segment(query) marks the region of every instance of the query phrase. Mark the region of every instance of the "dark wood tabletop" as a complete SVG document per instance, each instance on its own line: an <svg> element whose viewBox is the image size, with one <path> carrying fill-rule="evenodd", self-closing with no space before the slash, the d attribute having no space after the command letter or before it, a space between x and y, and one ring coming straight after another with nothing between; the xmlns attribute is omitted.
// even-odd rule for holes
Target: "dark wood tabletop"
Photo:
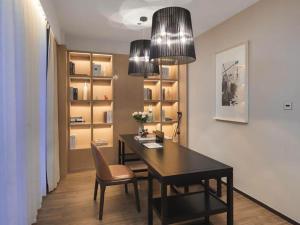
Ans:
<svg viewBox="0 0 300 225"><path fill-rule="evenodd" d="M232 172L232 167L226 165L218 161L204 155L173 142L170 140L165 140L163 144L163 148L155 149L149 149L142 144L138 141L134 139L135 134L127 134L125 135L120 135L120 137L126 144L128 148L129 148L141 157L141 158L151 169L155 173L162 179L171 179L177 176L187 176L196 173L201 176L201 172L207 179L208 174L212 174L215 178L216 173L220 176L226 176L226 172Z"/></svg>

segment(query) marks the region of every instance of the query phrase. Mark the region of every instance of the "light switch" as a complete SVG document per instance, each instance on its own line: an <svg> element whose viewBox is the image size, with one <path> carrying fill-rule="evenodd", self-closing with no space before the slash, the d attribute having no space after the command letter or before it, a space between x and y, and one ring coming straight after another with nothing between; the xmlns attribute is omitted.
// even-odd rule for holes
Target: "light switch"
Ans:
<svg viewBox="0 0 300 225"><path fill-rule="evenodd" d="M285 102L283 106L284 110L292 110L293 108L293 103L291 102Z"/></svg>

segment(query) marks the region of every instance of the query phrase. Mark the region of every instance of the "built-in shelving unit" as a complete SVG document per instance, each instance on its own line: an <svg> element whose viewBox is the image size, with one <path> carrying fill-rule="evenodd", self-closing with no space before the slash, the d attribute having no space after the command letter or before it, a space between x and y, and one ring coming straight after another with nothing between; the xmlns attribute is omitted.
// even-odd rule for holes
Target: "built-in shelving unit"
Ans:
<svg viewBox="0 0 300 225"><path fill-rule="evenodd" d="M69 150L76 151L89 150L91 141L94 140L101 140L107 143L103 145L103 148L113 148L113 107L114 103L113 99L113 55L101 54L89 52L68 51L68 74L69 124ZM82 122L74 122L76 117L83 120Z"/></svg>
<svg viewBox="0 0 300 225"><path fill-rule="evenodd" d="M163 131L165 133L165 137L171 139L173 136L177 123L177 113L179 110L180 99L179 98L179 66L176 65L172 66L161 66L160 71L161 75L156 77L146 78L144 80L144 111L150 112L152 109L153 119L145 124L145 128L150 132L157 130Z"/></svg>

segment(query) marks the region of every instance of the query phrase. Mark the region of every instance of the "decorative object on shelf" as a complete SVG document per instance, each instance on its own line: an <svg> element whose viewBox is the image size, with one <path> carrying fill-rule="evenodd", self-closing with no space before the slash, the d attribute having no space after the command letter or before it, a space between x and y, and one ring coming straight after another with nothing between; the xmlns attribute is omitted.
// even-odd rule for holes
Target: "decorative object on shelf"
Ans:
<svg viewBox="0 0 300 225"><path fill-rule="evenodd" d="M179 7L166 7L168 8L163 8L157 11L153 14L152 21L151 43L150 50L150 59L153 63L165 65L186 64L193 62L196 60L194 45L192 25L190 12L186 9Z"/></svg>
<svg viewBox="0 0 300 225"><path fill-rule="evenodd" d="M220 120L244 123L248 123L248 41L239 45L229 49L220 52L216 54L216 115L215 119Z"/></svg>
<svg viewBox="0 0 300 225"><path fill-rule="evenodd" d="M83 100L88 100L88 86L86 82L84 83L83 92Z"/></svg>
<svg viewBox="0 0 300 225"><path fill-rule="evenodd" d="M182 112L177 112L177 123L174 130L172 139L173 139L174 142L178 142L180 133L180 125L182 117Z"/></svg>
<svg viewBox="0 0 300 225"><path fill-rule="evenodd" d="M132 117L139 123L139 127L138 132L139 136L143 137L147 136L148 132L148 130L146 129L144 129L144 123L146 123L148 119L149 116L147 112L134 112L133 114L132 112Z"/></svg>
<svg viewBox="0 0 300 225"><path fill-rule="evenodd" d="M135 76L144 76L142 77L154 76L159 75L159 67L157 64L153 64L149 62L150 48L150 40L146 40L140 39L142 40L136 40L131 42L130 45L129 66L128 71L128 75Z"/></svg>
<svg viewBox="0 0 300 225"><path fill-rule="evenodd" d="M113 122L113 118L112 111L105 111L104 114L104 122L107 123L112 123Z"/></svg>
<svg viewBox="0 0 300 225"><path fill-rule="evenodd" d="M70 87L70 98L71 102L73 100L78 100L78 88Z"/></svg>
<svg viewBox="0 0 300 225"><path fill-rule="evenodd" d="M70 135L70 144L69 142L70 146L71 151L72 150L76 148L76 135L74 134L72 135Z"/></svg>
<svg viewBox="0 0 300 225"><path fill-rule="evenodd" d="M93 63L93 76L101 76L101 71L102 73L101 68L102 70L101 65L102 64L97 64Z"/></svg>
<svg viewBox="0 0 300 225"><path fill-rule="evenodd" d="M108 100L108 96L106 95L104 95L104 100Z"/></svg>
<svg viewBox="0 0 300 225"><path fill-rule="evenodd" d="M154 120L153 110L153 106L150 104L148 107L148 118L147 122L153 122Z"/></svg>

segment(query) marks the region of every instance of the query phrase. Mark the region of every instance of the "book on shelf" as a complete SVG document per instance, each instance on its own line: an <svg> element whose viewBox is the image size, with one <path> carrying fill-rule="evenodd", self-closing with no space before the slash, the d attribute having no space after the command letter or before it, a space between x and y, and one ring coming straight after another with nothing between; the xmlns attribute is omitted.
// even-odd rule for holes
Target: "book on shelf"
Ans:
<svg viewBox="0 0 300 225"><path fill-rule="evenodd" d="M69 145L70 143L70 148L71 150L76 148L76 135L74 134L72 135L70 135L70 142Z"/></svg>
<svg viewBox="0 0 300 225"><path fill-rule="evenodd" d="M161 70L162 79L169 79L169 68L167 67L162 67Z"/></svg>
<svg viewBox="0 0 300 225"><path fill-rule="evenodd" d="M144 100L152 100L152 90L149 88L144 88Z"/></svg>
<svg viewBox="0 0 300 225"><path fill-rule="evenodd" d="M79 117L71 117L70 120L71 123L84 123L85 121L83 117L81 116L77 116Z"/></svg>
<svg viewBox="0 0 300 225"><path fill-rule="evenodd" d="M93 63L93 76L101 76L102 69L101 64L97 64Z"/></svg>
<svg viewBox="0 0 300 225"><path fill-rule="evenodd" d="M78 88L70 87L70 100L78 100Z"/></svg>
<svg viewBox="0 0 300 225"><path fill-rule="evenodd" d="M74 75L75 73L75 63L71 62L69 62L69 67L70 75Z"/></svg>
<svg viewBox="0 0 300 225"><path fill-rule="evenodd" d="M105 111L104 114L104 122L107 123L112 123L113 118L112 117L112 111Z"/></svg>

